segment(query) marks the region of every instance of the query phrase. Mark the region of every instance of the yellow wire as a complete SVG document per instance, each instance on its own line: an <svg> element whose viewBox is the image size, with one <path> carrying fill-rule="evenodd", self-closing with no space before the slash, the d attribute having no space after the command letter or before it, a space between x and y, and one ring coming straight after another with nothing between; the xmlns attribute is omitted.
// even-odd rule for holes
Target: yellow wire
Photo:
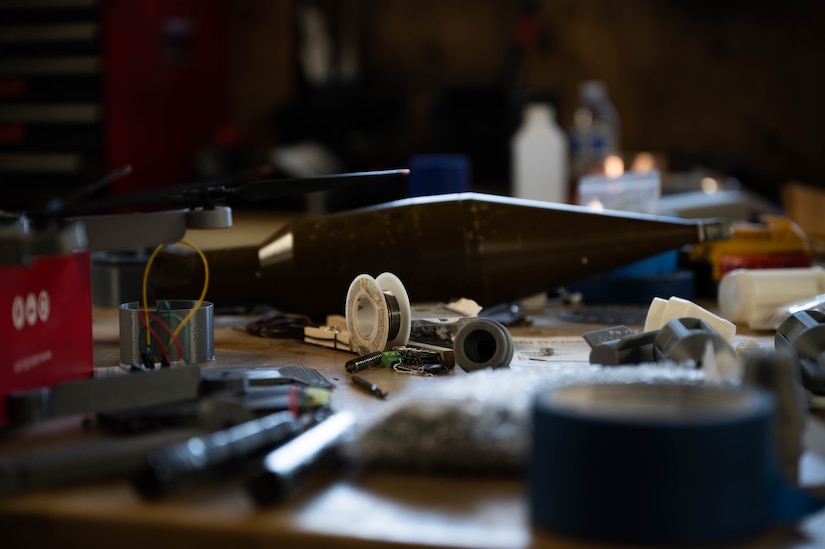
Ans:
<svg viewBox="0 0 825 549"><path fill-rule="evenodd" d="M170 338L170 341L176 339L179 333L194 315L203 303L206 295L209 283L209 269L208 262L204 254L197 246L190 242L185 240L181 240L180 243L190 247L199 255L203 263L204 269L204 284L200 295L195 305L177 326Z"/></svg>
<svg viewBox="0 0 825 549"><path fill-rule="evenodd" d="M142 294L144 318L146 329L145 331L146 335L146 345L147 349L151 347L151 335L149 327L148 304L148 276L152 265L157 255L165 245L159 244L154 250L150 256L144 269L142 285Z"/></svg>
<svg viewBox="0 0 825 549"><path fill-rule="evenodd" d="M191 319L203 303L208 289L209 279L209 269L208 262L204 254L197 246L190 242L185 240L180 240L179 243L187 246L193 249L200 257L203 263L204 269L204 284L200 295L195 305L180 322L175 329L170 337L170 343L177 338L180 332ZM148 303L148 276L152 265L157 255L165 245L162 244L157 246L150 256L145 267L143 276L142 291L144 318L146 325L146 339L147 347L151 347L151 334L149 330ZM186 357L181 357L184 361Z"/></svg>

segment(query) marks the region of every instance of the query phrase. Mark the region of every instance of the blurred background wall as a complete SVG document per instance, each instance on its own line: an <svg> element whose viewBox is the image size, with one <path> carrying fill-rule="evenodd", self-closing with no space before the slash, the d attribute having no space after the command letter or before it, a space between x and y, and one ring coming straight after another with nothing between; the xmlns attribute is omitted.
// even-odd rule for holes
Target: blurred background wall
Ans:
<svg viewBox="0 0 825 549"><path fill-rule="evenodd" d="M121 0L29 3L6 0L0 9L0 204L10 207L87 182L124 163L134 162L134 172L114 190L126 191L228 173L272 159L277 150L308 142L322 148L328 169L356 170L403 166L414 153L462 152L471 158L473 187L503 193L509 188L509 142L526 98L538 96L556 104L560 125L570 127L581 80L603 80L621 118L621 149L664 153L673 171L700 166L738 178L742 183L773 200L783 182L794 180L825 186L819 165L825 134L822 100L825 95L825 4L811 0L669 0L537 0L528 2L512 0ZM44 123L21 115L17 105L89 102L100 108L93 122L100 140L86 149L74 172L38 187L38 173L22 172L8 156L71 148L71 128L58 139L35 141ZM30 95L41 74L26 74L24 58L65 57L70 53L99 59L98 71L84 76L100 94L60 96L71 75L51 76L50 94ZM97 30L84 46L66 38L49 49L47 42L34 43L14 27L75 20L81 13ZM391 198L400 188L373 185L361 193L332 197L334 209Z"/></svg>

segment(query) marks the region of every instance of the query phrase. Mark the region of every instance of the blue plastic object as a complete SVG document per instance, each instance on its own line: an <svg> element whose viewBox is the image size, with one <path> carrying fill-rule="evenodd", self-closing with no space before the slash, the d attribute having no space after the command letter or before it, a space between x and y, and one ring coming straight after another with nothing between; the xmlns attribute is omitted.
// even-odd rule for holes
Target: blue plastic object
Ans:
<svg viewBox="0 0 825 549"><path fill-rule="evenodd" d="M586 304L637 305L647 305L656 297L668 298L675 295L691 301L695 296L695 277L692 271L678 270L679 250L672 250L587 279L566 286L567 291L581 293Z"/></svg>
<svg viewBox="0 0 825 549"><path fill-rule="evenodd" d="M407 196L426 196L451 193L458 193L470 191L470 161L467 156L458 154L427 154L414 156L409 161L410 174L407 178Z"/></svg>
<svg viewBox="0 0 825 549"><path fill-rule="evenodd" d="M533 520L542 527L564 535L612 543L670 546L724 543L747 539L774 525L793 521L823 507L823 501L789 486L782 478L776 460L773 435L774 399L767 392L749 389L736 393L733 389L641 383L561 388L536 396L533 409L533 428L530 461L530 509ZM582 390L590 396L574 406L570 404ZM728 399L738 405L732 407L720 406L715 414L714 407Z"/></svg>

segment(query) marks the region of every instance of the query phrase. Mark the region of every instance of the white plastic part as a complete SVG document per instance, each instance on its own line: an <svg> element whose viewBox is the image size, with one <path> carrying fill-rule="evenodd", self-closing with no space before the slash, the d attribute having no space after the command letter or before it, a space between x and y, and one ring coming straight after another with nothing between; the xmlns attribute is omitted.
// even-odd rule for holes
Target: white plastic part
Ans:
<svg viewBox="0 0 825 549"><path fill-rule="evenodd" d="M232 227L232 212L229 207L221 206L216 206L210 209L199 208L186 211L186 226L190 229L223 229Z"/></svg>
<svg viewBox="0 0 825 549"><path fill-rule="evenodd" d="M656 330L663 326L662 318L668 301L662 298L655 297L650 304L643 330L646 332Z"/></svg>
<svg viewBox="0 0 825 549"><path fill-rule="evenodd" d="M347 329L349 333L352 350L362 355L390 349L394 346L406 345L411 331L411 315L409 298L403 285L398 277L390 273L382 273L377 279L365 274L357 276L350 285L347 295L345 308ZM384 292L393 293L398 304L400 319L397 334L391 334L390 313Z"/></svg>
<svg viewBox="0 0 825 549"><path fill-rule="evenodd" d="M729 343L733 344L733 340L736 334L736 325L729 321L716 315L689 300L673 296L666 301L660 298L654 298L649 309L645 324L644 331L658 330L673 319L685 317L694 317L704 320L709 324Z"/></svg>
<svg viewBox="0 0 825 549"><path fill-rule="evenodd" d="M820 294L825 293L825 269L818 267L805 268L773 269L738 269L725 274L719 283L718 300L720 311L724 317L734 322L743 322L752 328L760 326L763 320L779 307Z"/></svg>
<svg viewBox="0 0 825 549"><path fill-rule="evenodd" d="M550 104L532 103L524 107L523 122L514 135L511 143L513 168L512 179L512 193L515 197L559 203L567 202L568 147L566 134L558 125L555 118L555 111Z"/></svg>

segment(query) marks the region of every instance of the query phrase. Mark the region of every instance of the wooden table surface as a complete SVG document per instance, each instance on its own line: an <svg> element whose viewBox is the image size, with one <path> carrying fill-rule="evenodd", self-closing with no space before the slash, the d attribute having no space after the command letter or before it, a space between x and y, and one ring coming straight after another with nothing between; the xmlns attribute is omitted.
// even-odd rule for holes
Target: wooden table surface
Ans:
<svg viewBox="0 0 825 549"><path fill-rule="evenodd" d="M0 499L0 547L80 547L113 546L126 548L193 547L325 547L593 548L606 546L557 536L530 525L524 480L516 478L485 478L360 471L319 479L278 507L258 510L237 480L217 482L155 502L142 501L126 481L103 482L60 489L43 490ZM290 363L314 367L335 385L332 404L337 409L350 409L359 414L380 414L387 403L351 385L342 365L353 355L292 340L264 339L240 331L248 317L217 317L215 333L216 366L258 366ZM825 547L825 512L819 512L796 525L771 529L760 537L732 547L754 548L783 547L804 548ZM116 365L119 357L116 310L99 308L94 310L94 332L97 367ZM440 377L402 376L380 368L367 373L393 396L443 382ZM514 329L514 335L541 336L582 333L595 327L541 317L532 326ZM16 448L28 448L56 436L55 431L77 429L77 423L68 425L64 425L7 435L2 445L7 453ZM803 468L817 466L817 462L803 460ZM452 376L473 375L457 370Z"/></svg>
<svg viewBox="0 0 825 549"><path fill-rule="evenodd" d="M0 548L41 547L199 548L315 547L472 548L596 548L608 546L564 538L537 528L530 523L525 480L518 478L464 477L393 472L352 471L319 480L273 509L258 509L247 495L240 481L217 482L155 502L144 502L125 480L38 491L0 498ZM391 394L384 402L352 385L342 367L351 354L290 340L258 338L239 330L251 318L218 316L215 323L215 361L209 366L250 367L291 363L315 368L334 384L332 407L351 410L361 417L381 415L396 397L438 387L445 379L398 375L380 368L364 374ZM237 216L233 229L221 231L192 231L185 237L205 249L260 242L284 222L284 216L260 215ZM825 512L818 512L791 526L773 528L756 539L726 547L756 548L825 548ZM0 456L89 437L75 417L0 436ZM115 366L119 361L117 310L98 307L94 310L95 367ZM513 334L534 337L580 335L599 326L562 321L552 314L535 315L533 326L512 329ZM809 454L802 459L802 476L825 487L825 466ZM457 369L452 378L471 375Z"/></svg>

